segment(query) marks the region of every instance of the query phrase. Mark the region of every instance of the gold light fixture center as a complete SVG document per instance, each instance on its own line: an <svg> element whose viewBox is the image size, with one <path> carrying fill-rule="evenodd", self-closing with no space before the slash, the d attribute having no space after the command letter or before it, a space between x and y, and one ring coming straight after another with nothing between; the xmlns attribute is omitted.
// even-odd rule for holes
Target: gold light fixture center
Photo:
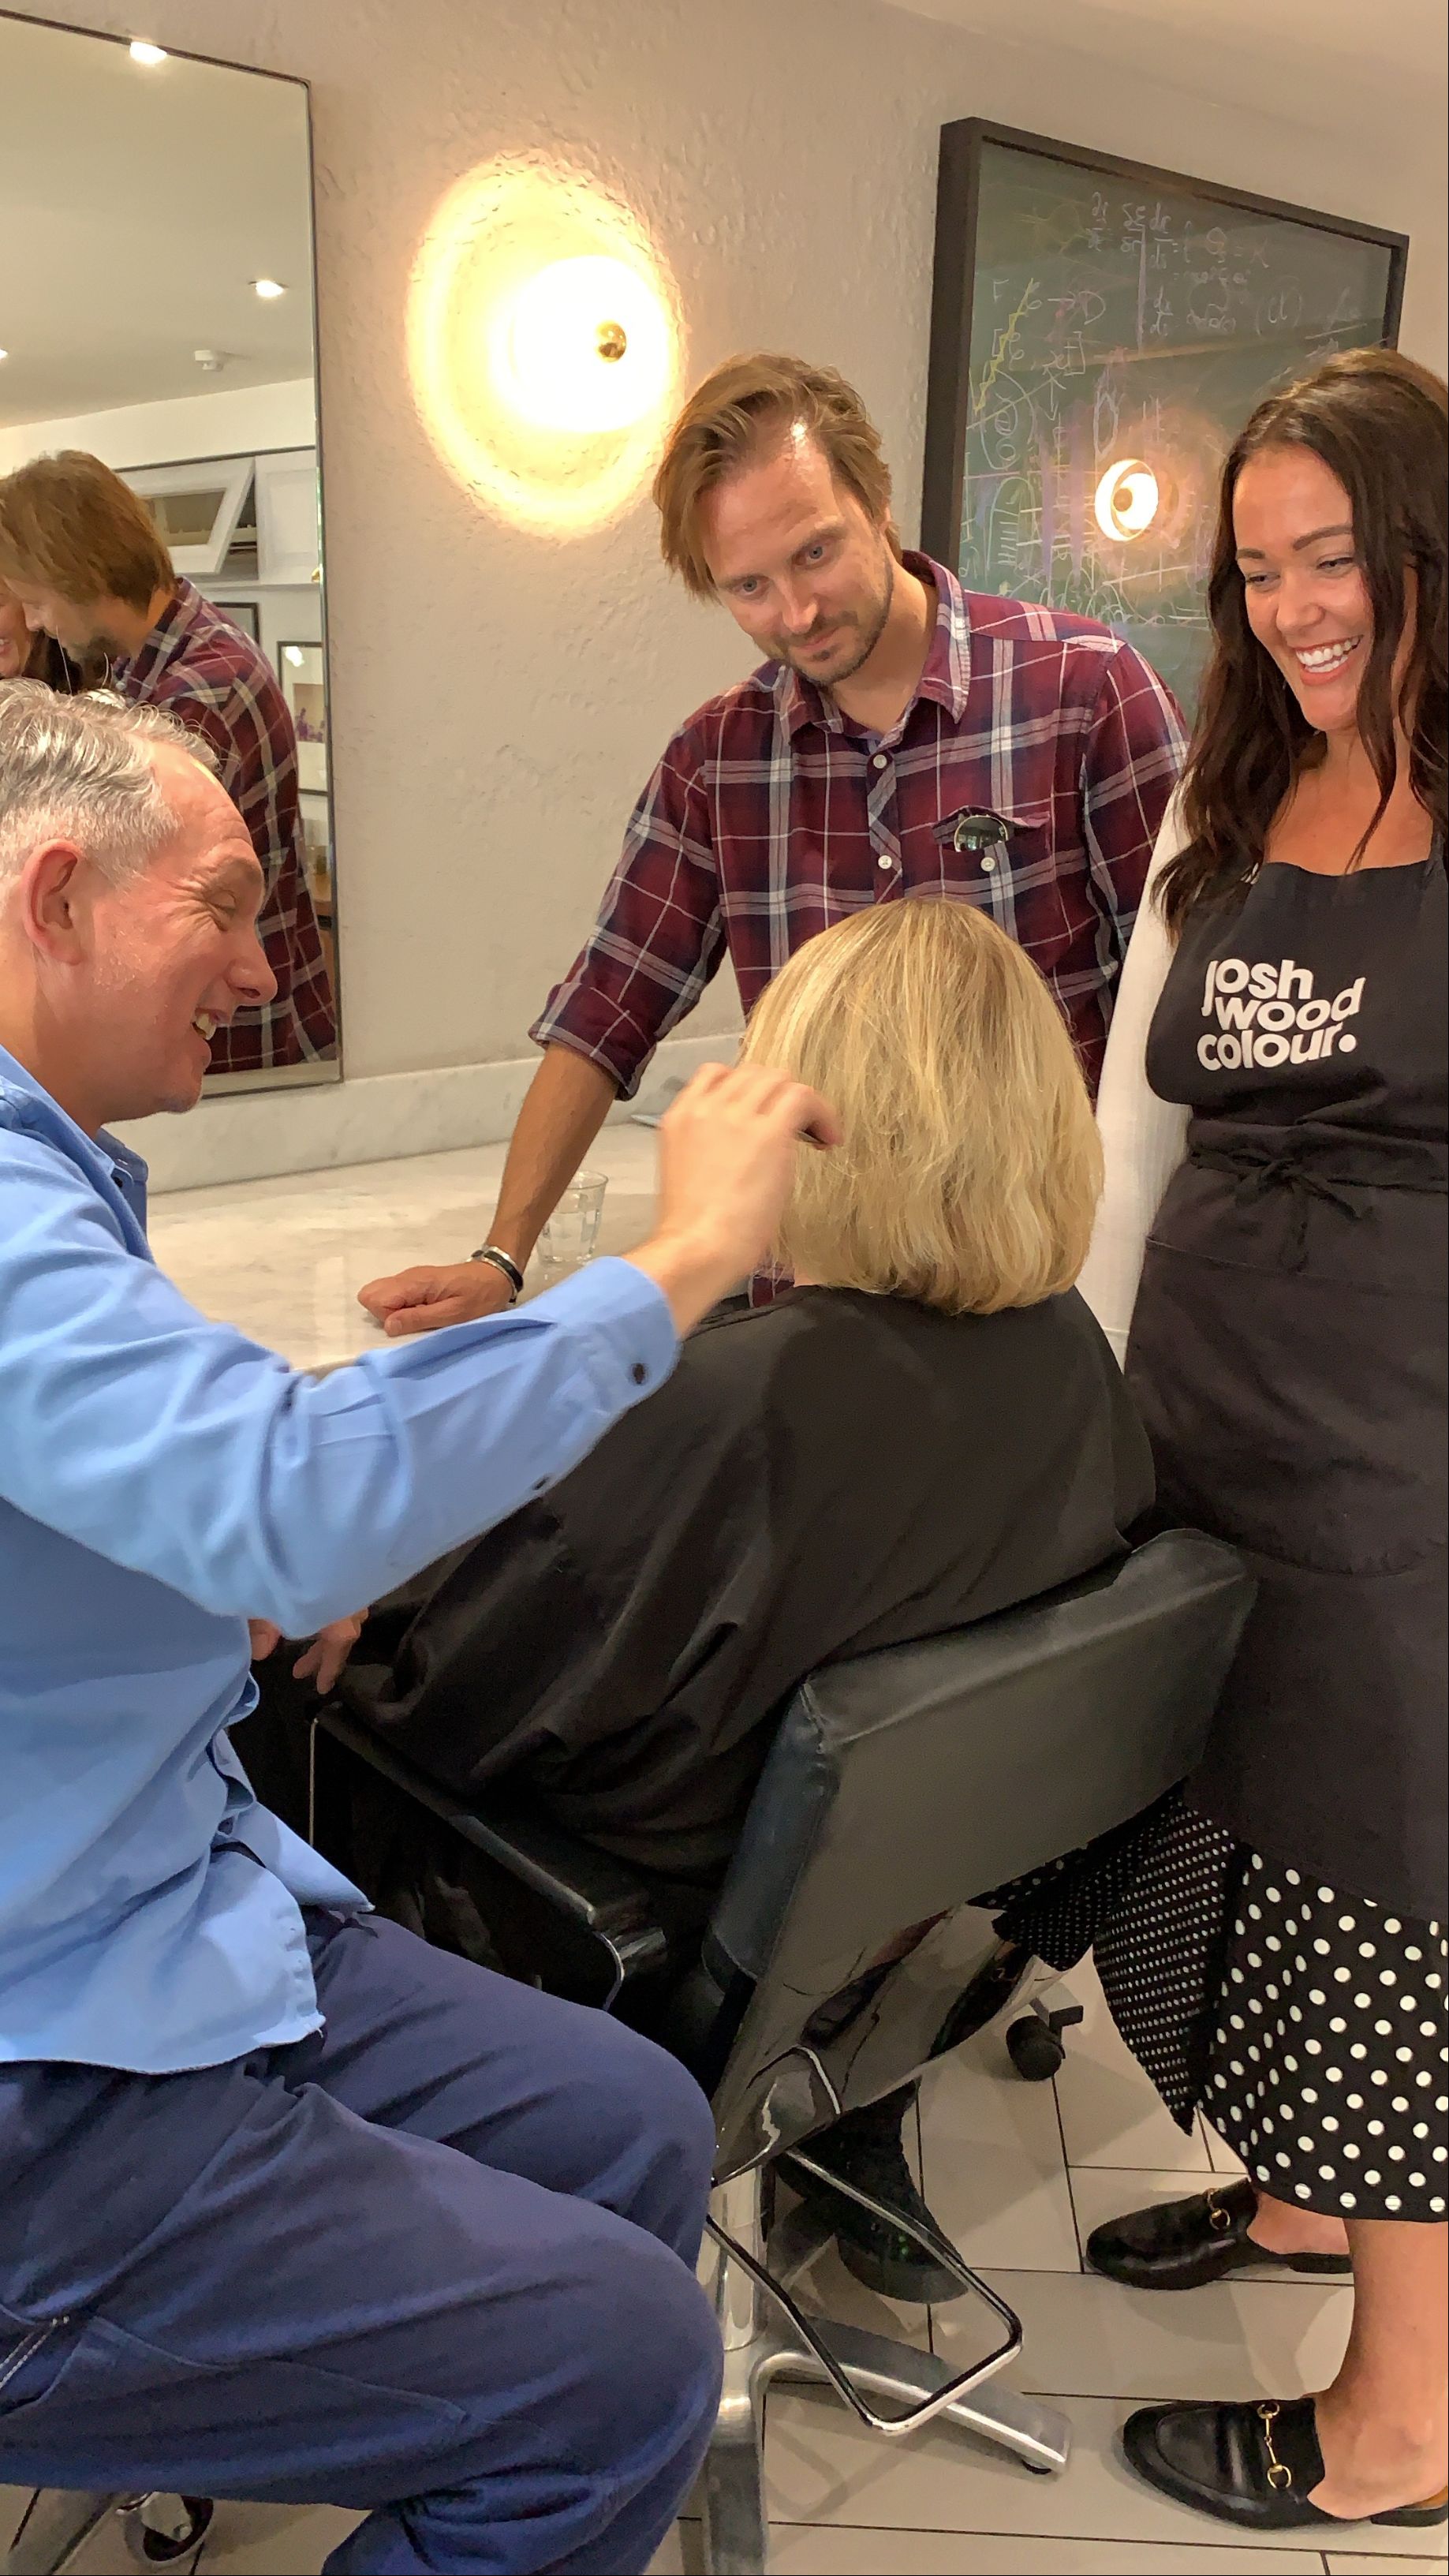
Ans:
<svg viewBox="0 0 1449 2576"><path fill-rule="evenodd" d="M596 345L599 358L610 364L617 363L625 355L628 345L627 335L623 326L616 321L604 321L597 328Z"/></svg>
<svg viewBox="0 0 1449 2576"><path fill-rule="evenodd" d="M1130 542L1144 534L1156 518L1162 496L1158 478L1149 465L1139 459L1127 458L1109 466L1099 480L1094 497L1094 515L1103 536L1115 542Z"/></svg>

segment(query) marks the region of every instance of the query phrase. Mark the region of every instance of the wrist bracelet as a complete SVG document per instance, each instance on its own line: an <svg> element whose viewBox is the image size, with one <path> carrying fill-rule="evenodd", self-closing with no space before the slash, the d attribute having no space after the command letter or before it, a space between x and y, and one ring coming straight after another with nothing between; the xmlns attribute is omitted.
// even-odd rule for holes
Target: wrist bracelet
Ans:
<svg viewBox="0 0 1449 2576"><path fill-rule="evenodd" d="M511 1256L492 1244L486 1244L476 1250L469 1256L471 1260L486 1262L501 1272L509 1282L511 1290L510 1304L516 1304L524 1289L524 1273Z"/></svg>

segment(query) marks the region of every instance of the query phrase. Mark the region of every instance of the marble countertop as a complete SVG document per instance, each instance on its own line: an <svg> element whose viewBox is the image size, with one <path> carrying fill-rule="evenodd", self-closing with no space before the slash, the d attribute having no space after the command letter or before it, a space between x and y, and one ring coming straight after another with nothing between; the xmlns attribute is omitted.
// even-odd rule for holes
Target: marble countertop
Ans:
<svg viewBox="0 0 1449 2576"><path fill-rule="evenodd" d="M157 1261L202 1313L234 1325L302 1370L328 1370L386 1342L355 1298L363 1282L417 1263L462 1260L485 1237L507 1148L501 1144L163 1195L152 1201L149 1232ZM588 1157L587 1168L607 1177L599 1251L622 1253L647 1235L652 1217L657 1147L654 1132L623 1122L605 1127ZM527 1294L544 1285L536 1264L530 1267Z"/></svg>

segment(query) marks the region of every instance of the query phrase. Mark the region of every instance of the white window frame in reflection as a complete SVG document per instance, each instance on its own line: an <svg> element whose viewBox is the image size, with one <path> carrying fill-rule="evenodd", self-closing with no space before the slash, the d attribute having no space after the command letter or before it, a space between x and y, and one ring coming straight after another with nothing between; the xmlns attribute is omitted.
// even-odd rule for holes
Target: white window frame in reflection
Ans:
<svg viewBox="0 0 1449 2576"><path fill-rule="evenodd" d="M122 470L122 479L144 500L216 490L220 496L205 543L186 545L167 544L175 571L191 576L214 576L223 569L255 470L255 457L250 455Z"/></svg>

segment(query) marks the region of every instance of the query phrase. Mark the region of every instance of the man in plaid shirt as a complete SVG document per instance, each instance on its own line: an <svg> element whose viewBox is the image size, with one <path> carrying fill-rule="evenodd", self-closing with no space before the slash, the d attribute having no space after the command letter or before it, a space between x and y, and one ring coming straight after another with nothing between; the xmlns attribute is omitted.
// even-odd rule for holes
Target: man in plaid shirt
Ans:
<svg viewBox="0 0 1449 2576"><path fill-rule="evenodd" d="M35 460L0 481L0 575L20 600L31 628L45 628L74 657L102 651L111 663L111 686L131 702L158 704L208 743L221 784L238 807L264 873L267 890L257 926L278 990L270 1005L240 1011L211 1038L211 1073L249 1073L328 1060L337 1054L333 989L303 864L294 726L275 675L261 650L175 569L142 501L96 457L70 451Z"/></svg>
<svg viewBox="0 0 1449 2576"><path fill-rule="evenodd" d="M967 900L984 908L1025 947L1055 991L1093 1088L1100 1070L1114 990L1159 827L1182 765L1184 738L1170 693L1132 648L1098 622L988 595L967 595L946 567L900 549L890 513L890 478L859 396L833 371L762 355L728 361L700 386L674 427L656 483L665 559L696 596L719 598L769 658L750 678L709 701L674 736L637 806L592 936L530 1032L546 1052L517 1122L488 1243L470 1262L414 1269L364 1287L361 1300L394 1334L452 1323L512 1302L534 1242L616 1098L632 1096L655 1045L691 1010L728 948L746 1012L795 947L854 909L921 893Z"/></svg>

